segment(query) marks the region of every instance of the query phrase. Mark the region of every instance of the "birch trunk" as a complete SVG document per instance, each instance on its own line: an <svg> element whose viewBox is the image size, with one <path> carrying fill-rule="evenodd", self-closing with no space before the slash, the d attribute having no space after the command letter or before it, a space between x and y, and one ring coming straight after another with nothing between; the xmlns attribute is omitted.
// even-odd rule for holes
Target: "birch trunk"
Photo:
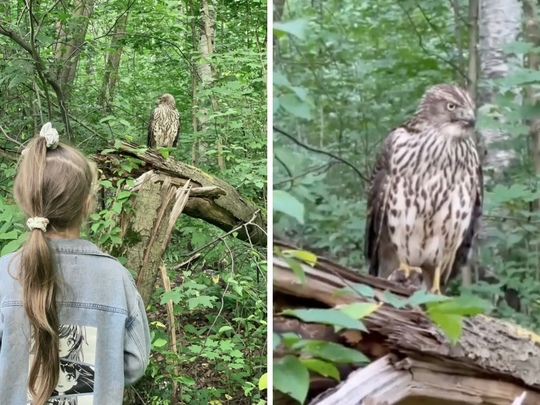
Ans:
<svg viewBox="0 0 540 405"><path fill-rule="evenodd" d="M198 74L202 87L208 87L212 86L214 78L214 72L211 60L214 49L215 23L216 15L216 4L214 0L201 0L198 46L202 61L199 65ZM197 102L198 118L197 126L200 131L207 134L210 132L210 123L209 121L210 107L216 108L211 100L198 98ZM206 162L205 154L208 147L208 142L198 138L194 153L196 154L195 163L198 164ZM218 150L220 146L218 139Z"/></svg>
<svg viewBox="0 0 540 405"><path fill-rule="evenodd" d="M499 79L508 75L509 71L508 56L502 48L507 44L515 41L521 33L522 9L519 0L480 0L479 17L479 45L480 77L481 85L478 92L478 108L492 103L498 90L490 80ZM509 140L509 134L497 129L486 129L481 131L481 137L487 151L484 164L487 170L493 170L495 175L502 174L516 156L515 152L494 143ZM500 123L504 121L504 111L500 116Z"/></svg>
<svg viewBox="0 0 540 405"><path fill-rule="evenodd" d="M534 44L537 50L540 44L540 29L537 18L538 9L537 2L530 0L523 0L523 6L525 21L524 33L528 42ZM532 150L532 156L535 173L538 175L540 174L540 119L536 118L529 121ZM529 104L536 107L538 103L538 86L533 85L529 85L525 90L526 99ZM536 50L534 50L527 55L527 67L532 70L538 70L540 66L540 56ZM535 200L535 211L540 210L540 201Z"/></svg>

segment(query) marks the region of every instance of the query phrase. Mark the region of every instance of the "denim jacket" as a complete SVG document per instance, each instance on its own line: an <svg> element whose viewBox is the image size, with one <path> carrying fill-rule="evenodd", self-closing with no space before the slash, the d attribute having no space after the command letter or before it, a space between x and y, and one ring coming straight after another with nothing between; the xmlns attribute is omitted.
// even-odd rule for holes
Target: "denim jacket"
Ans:
<svg viewBox="0 0 540 405"><path fill-rule="evenodd" d="M145 307L129 272L114 258L101 252L93 243L79 239L48 239L53 250L59 283L58 304L60 347L60 364L59 381L48 403L53 404L76 403L80 405L122 405L124 386L132 384L144 375L150 352L150 337ZM16 279L19 259L16 253L0 258L0 405L24 405L29 403L28 377L32 356L30 352L30 324L21 302L22 292L21 285Z"/></svg>

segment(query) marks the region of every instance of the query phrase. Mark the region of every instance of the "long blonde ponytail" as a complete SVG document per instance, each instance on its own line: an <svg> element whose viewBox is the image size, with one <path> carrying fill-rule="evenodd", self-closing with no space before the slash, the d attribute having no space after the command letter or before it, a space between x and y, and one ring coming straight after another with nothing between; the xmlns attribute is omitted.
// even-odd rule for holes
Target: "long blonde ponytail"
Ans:
<svg viewBox="0 0 540 405"><path fill-rule="evenodd" d="M30 321L32 332L32 348L33 358L29 375L29 390L33 398L33 405L42 405L46 403L57 385L59 376L59 323L57 307L58 282L56 272L55 258L48 241L47 232L61 232L81 225L85 214L85 207L97 174L94 166L76 149L60 143L53 149L47 147L47 139L43 136L34 138L25 150L20 162L14 186L15 199L28 218L40 217L49 221L45 232L39 228L32 229L29 237L20 251L19 279L21 283L23 292L22 298L25 311Z"/></svg>

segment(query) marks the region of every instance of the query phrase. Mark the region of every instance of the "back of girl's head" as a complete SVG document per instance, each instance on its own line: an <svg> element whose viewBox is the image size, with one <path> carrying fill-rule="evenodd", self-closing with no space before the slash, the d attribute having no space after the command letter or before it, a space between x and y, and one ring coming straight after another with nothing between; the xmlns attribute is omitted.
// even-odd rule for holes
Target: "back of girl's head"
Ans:
<svg viewBox="0 0 540 405"><path fill-rule="evenodd" d="M58 383L59 363L59 325L56 302L57 284L53 253L46 236L50 232L58 233L80 227L90 208L92 189L98 176L95 166L78 151L74 148L58 142L58 135L49 122L42 129L40 135L31 140L22 155L14 185L14 196L19 206L29 219L30 235L20 251L19 277L22 287L24 308L32 327L32 349L34 356L29 375L29 388L33 398L33 405L41 405L46 403Z"/></svg>
<svg viewBox="0 0 540 405"><path fill-rule="evenodd" d="M81 225L85 215L88 211L87 199L96 180L97 172L93 164L76 149L59 142L54 149L47 147L47 139L41 135L31 140L21 159L14 186L14 193L16 201L28 218L41 217L48 219L49 223L46 229L58 232Z"/></svg>

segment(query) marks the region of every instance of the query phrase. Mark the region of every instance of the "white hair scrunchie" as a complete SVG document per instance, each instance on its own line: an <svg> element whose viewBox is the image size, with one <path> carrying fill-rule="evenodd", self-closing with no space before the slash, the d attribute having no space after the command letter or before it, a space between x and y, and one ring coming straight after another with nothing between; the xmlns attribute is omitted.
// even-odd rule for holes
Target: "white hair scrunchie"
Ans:
<svg viewBox="0 0 540 405"><path fill-rule="evenodd" d="M40 132L40 137L44 137L46 140L46 144L47 148L51 149L55 149L58 145L59 141L59 135L56 129L51 126L53 125L49 122L45 124L44 124Z"/></svg>
<svg viewBox="0 0 540 405"><path fill-rule="evenodd" d="M32 218L28 218L27 222L26 223L30 230L39 229L44 232L46 232L47 225L49 224L49 220L47 218L39 217L34 217Z"/></svg>

